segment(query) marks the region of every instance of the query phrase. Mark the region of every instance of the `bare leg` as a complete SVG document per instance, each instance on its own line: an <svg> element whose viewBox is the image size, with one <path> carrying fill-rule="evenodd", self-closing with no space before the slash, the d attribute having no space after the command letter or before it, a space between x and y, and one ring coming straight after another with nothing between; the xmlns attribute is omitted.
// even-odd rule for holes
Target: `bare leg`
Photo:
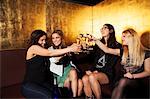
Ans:
<svg viewBox="0 0 150 99"><path fill-rule="evenodd" d="M70 89L70 81L68 76L64 83L64 87L68 87L66 88Z"/></svg>
<svg viewBox="0 0 150 99"><path fill-rule="evenodd" d="M89 76L89 80L91 85L92 90L96 97L96 99L100 99L101 93L101 89L98 81L97 80L96 78L95 80L94 74L92 74Z"/></svg>
<svg viewBox="0 0 150 99"><path fill-rule="evenodd" d="M92 89L94 94L95 94L96 98L97 99L101 99L101 86L99 85L109 83L109 81L106 75L107 74L101 73L92 73L91 75L90 73L89 79L91 86Z"/></svg>
<svg viewBox="0 0 150 99"><path fill-rule="evenodd" d="M87 75L85 75L85 77L84 75L82 79L83 83L84 91L86 96L91 97L92 96L92 92L91 87L89 80L89 76Z"/></svg>
<svg viewBox="0 0 150 99"><path fill-rule="evenodd" d="M77 73L75 69L71 69L69 74L69 78L71 82L71 88L73 93L73 97L76 97L77 95L77 82L78 84L77 79Z"/></svg>
<svg viewBox="0 0 150 99"><path fill-rule="evenodd" d="M81 96L82 93L83 83L81 79L78 79L78 96Z"/></svg>

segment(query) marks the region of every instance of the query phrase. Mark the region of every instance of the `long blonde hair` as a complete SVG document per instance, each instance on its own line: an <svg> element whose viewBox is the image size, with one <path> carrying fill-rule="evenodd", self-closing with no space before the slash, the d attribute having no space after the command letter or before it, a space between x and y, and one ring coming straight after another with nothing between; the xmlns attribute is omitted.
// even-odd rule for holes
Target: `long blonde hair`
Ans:
<svg viewBox="0 0 150 99"><path fill-rule="evenodd" d="M126 37L128 38L126 38L128 42L128 45L127 46L123 46L124 50L122 58L122 64L127 64L127 60L129 55L129 60L128 60L130 65L133 66L142 66L144 59L145 55L144 50L141 45L140 39L137 33L134 29L130 28L122 32L123 33L128 36Z"/></svg>

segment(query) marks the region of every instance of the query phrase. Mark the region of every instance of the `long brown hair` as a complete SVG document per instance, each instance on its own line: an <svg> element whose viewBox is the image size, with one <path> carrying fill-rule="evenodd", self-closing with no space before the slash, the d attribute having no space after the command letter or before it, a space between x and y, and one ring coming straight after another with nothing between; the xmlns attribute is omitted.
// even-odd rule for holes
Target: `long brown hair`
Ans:
<svg viewBox="0 0 150 99"><path fill-rule="evenodd" d="M115 47L116 45L116 39L115 34L115 30L113 26L114 25L108 24L103 24L106 25L108 27L109 31L110 31L112 32L108 34L110 35L107 42L108 43L107 46L111 48ZM106 43L104 39L104 37L102 37L101 42L105 44Z"/></svg>
<svg viewBox="0 0 150 99"><path fill-rule="evenodd" d="M40 45L41 46L38 42L41 36L42 37L44 34L46 37L46 43L44 47L47 48L48 48L47 40L47 36L46 32L45 32L42 30L34 30L31 34L30 40L28 42L28 48L33 45Z"/></svg>
<svg viewBox="0 0 150 99"><path fill-rule="evenodd" d="M54 30L52 34L51 35L51 39L52 45L54 49L59 49L67 47L64 39L64 35L62 34L64 34L62 30ZM61 42L59 46L55 46L52 41L52 36L54 33L59 34L57 35L61 36Z"/></svg>

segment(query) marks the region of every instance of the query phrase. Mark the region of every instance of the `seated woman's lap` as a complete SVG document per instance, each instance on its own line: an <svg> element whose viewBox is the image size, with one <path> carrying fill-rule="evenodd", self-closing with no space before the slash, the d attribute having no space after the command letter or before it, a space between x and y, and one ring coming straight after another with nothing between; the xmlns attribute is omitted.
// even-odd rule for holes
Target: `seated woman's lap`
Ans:
<svg viewBox="0 0 150 99"><path fill-rule="evenodd" d="M72 67L70 70L68 75L67 76L67 77L64 82L64 87L70 88L70 82L73 77L73 76L77 78L77 74L76 70Z"/></svg>
<svg viewBox="0 0 150 99"><path fill-rule="evenodd" d="M109 83L109 81L108 77L105 73L101 72L94 72L89 76L93 76L96 80L98 80L100 84L105 84Z"/></svg>
<svg viewBox="0 0 150 99"><path fill-rule="evenodd" d="M121 98L122 97L131 97L129 98L134 97L135 98L136 97L140 97L138 98L143 97L148 97L148 94L146 93L148 93L146 89L147 89L148 86L145 86L143 82L144 79L136 79L122 78L119 82L118 88L121 90L122 94Z"/></svg>

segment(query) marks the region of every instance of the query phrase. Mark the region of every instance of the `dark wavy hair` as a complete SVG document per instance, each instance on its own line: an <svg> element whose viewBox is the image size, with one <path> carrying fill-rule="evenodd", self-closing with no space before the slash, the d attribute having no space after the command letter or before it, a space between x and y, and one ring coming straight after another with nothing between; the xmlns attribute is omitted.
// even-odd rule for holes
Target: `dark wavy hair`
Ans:
<svg viewBox="0 0 150 99"><path fill-rule="evenodd" d="M41 46L38 42L41 36L42 37L44 34L46 37L46 41L45 48L47 48L48 47L47 42L47 36L46 32L45 32L42 30L34 30L31 34L30 41L29 39L28 45L29 43L28 48L33 45L37 45Z"/></svg>
<svg viewBox="0 0 150 99"><path fill-rule="evenodd" d="M115 31L114 27L110 24L103 24L106 25L111 33L108 34L110 35L107 42L108 43L107 46L110 47L115 47L116 43ZM103 43L105 44L106 43L104 39L104 38L103 36L101 40L102 42Z"/></svg>
<svg viewBox="0 0 150 99"><path fill-rule="evenodd" d="M52 45L54 49L65 48L67 47L65 42L64 39L64 35L62 34L64 34L62 30L54 30L52 34L51 35L51 39ZM55 46L52 41L52 35L55 33L61 36L61 40L62 40L60 44L61 45Z"/></svg>

